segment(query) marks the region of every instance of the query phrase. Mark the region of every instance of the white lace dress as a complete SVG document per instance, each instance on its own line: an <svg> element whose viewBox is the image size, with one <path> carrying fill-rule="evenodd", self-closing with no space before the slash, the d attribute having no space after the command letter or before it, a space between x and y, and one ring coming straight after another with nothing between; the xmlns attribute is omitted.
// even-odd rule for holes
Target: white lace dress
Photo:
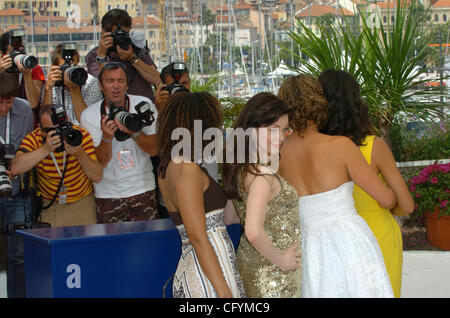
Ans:
<svg viewBox="0 0 450 318"><path fill-rule="evenodd" d="M302 234L302 260L303 264L302 279L302 297L328 297L332 298L341 297L393 297L392 287L386 270L381 252L376 239L366 222L356 212L352 195L353 191L353 182L346 182L337 188L324 192L299 198L299 209Z"/></svg>

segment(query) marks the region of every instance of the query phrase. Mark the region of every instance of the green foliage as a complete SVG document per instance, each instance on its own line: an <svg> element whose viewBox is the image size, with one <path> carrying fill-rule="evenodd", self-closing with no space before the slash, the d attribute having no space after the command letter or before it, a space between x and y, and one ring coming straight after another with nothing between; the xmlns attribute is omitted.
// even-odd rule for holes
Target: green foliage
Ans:
<svg viewBox="0 0 450 318"><path fill-rule="evenodd" d="M441 92L439 88L418 89L418 84L423 84L425 80L420 80L420 75L428 70L422 67L427 58L428 50L425 42L426 38L420 36L429 31L429 25L422 23L424 18L423 14L417 14L417 0L408 2L397 0L396 7L392 8L396 17L393 24L389 18L385 24L380 23L374 26L371 19L363 12L359 12L361 24L352 17L343 16L344 21L337 26L329 24L323 25L318 25L320 36L311 31L299 19L297 31L288 31L289 36L299 45L302 51L309 59L305 59L293 52L303 65L298 71L305 72L317 77L323 71L330 68L344 70L353 75L360 84L363 97L368 105L371 116L377 120L375 124L379 127L383 138L390 144L390 126L396 115L401 112L412 114L420 118L425 118L431 115L442 115L440 108L444 105L430 98Z"/></svg>
<svg viewBox="0 0 450 318"><path fill-rule="evenodd" d="M395 160L399 162L410 161L444 159L450 159L450 136L449 132L450 128L450 122L438 124L421 122L418 121L419 127L407 130L404 123L401 124L397 123L392 126L391 135L391 145Z"/></svg>
<svg viewBox="0 0 450 318"><path fill-rule="evenodd" d="M242 98L235 97L233 98L224 98L220 100L221 102L222 107L223 111L222 113L223 119L223 126L224 128L228 128L232 127L235 121L239 115L242 109L246 102L246 100Z"/></svg>
<svg viewBox="0 0 450 318"><path fill-rule="evenodd" d="M197 74L192 76L191 81L191 92L194 92L207 91L211 93L217 91L219 79L219 75L217 74L216 74L209 76L204 80L200 79L200 76Z"/></svg>

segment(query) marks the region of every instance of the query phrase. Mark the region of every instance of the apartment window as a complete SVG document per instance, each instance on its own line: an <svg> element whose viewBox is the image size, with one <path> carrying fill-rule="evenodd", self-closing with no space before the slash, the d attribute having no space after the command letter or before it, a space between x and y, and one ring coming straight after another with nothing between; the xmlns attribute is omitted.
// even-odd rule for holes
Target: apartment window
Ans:
<svg viewBox="0 0 450 318"><path fill-rule="evenodd" d="M128 10L128 4L125 4L124 7L125 10Z"/></svg>
<svg viewBox="0 0 450 318"><path fill-rule="evenodd" d="M54 7L57 8L58 8L58 1L54 1Z"/></svg>
<svg viewBox="0 0 450 318"><path fill-rule="evenodd" d="M447 16L445 13L443 16L443 22L447 22Z"/></svg>
<svg viewBox="0 0 450 318"><path fill-rule="evenodd" d="M385 16L383 16L383 23L387 23L387 17Z"/></svg>
<svg viewBox="0 0 450 318"><path fill-rule="evenodd" d="M71 1L67 1L67 6L70 6L71 5Z"/></svg>
<svg viewBox="0 0 450 318"><path fill-rule="evenodd" d="M111 5L109 4L108 3L107 8L108 11L111 10Z"/></svg>
<svg viewBox="0 0 450 318"><path fill-rule="evenodd" d="M435 22L437 22L439 21L439 17L436 13L435 17L434 21L435 19Z"/></svg>

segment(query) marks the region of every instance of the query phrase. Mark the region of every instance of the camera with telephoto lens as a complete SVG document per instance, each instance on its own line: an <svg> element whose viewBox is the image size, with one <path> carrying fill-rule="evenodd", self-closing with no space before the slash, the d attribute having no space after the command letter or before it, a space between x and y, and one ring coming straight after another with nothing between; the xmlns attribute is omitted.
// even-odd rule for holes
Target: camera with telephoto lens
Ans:
<svg viewBox="0 0 450 318"><path fill-rule="evenodd" d="M108 115L110 120L117 118L118 122L129 130L137 132L141 130L145 126L150 126L154 121L154 114L149 103L144 101L142 101L135 106L135 108L137 113L129 113L125 108L114 105L115 104L109 101L109 113ZM119 141L124 141L131 137L130 135L120 130L116 130L115 134L115 138Z"/></svg>
<svg viewBox="0 0 450 318"><path fill-rule="evenodd" d="M25 36L25 29L12 29L9 33L9 42L13 49L9 54L13 62L12 66L5 71L11 73L20 73L19 68L18 70L18 65L22 65L24 68L33 69L38 63L37 59L34 55L24 53L23 40L22 38Z"/></svg>
<svg viewBox="0 0 450 318"><path fill-rule="evenodd" d="M0 197L9 197L12 193L12 184L6 172L10 167L11 161L15 156L15 149L14 145L10 144L0 144Z"/></svg>
<svg viewBox="0 0 450 318"><path fill-rule="evenodd" d="M64 78L68 79L72 82L80 87L86 83L88 77L88 73L83 67L79 66L72 66L73 60L77 47L76 43L72 42L64 42L63 47L62 57L65 61L64 64L59 68L63 73L63 80L56 82L55 86L61 87L65 86L64 82Z"/></svg>
<svg viewBox="0 0 450 318"><path fill-rule="evenodd" d="M184 71L186 71L186 67L185 63L181 62L175 62L173 65L173 69L171 73L170 74L174 81L173 83L162 88L163 90L167 90L169 93L169 95L173 95L178 92L186 91L188 92L190 91L178 82L181 78Z"/></svg>
<svg viewBox="0 0 450 318"><path fill-rule="evenodd" d="M55 130L56 134L60 136L61 141L65 141L70 145L75 147L80 145L82 141L82 135L80 131L76 129L74 129L72 124L66 120L67 118L65 109L63 105L55 105L51 107L52 112L51 117L53 125L58 125ZM58 152L64 151L64 143L62 143L60 147L54 151Z"/></svg>

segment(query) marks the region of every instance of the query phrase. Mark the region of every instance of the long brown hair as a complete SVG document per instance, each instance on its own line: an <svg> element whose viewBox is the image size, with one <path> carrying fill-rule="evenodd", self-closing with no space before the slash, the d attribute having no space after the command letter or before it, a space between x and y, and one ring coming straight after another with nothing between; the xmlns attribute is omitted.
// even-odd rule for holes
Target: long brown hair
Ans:
<svg viewBox="0 0 450 318"><path fill-rule="evenodd" d="M245 131L249 128L267 127L276 122L282 115L289 114L289 110L287 106L282 100L272 93L259 93L246 102L233 127L234 129L241 128ZM260 173L256 163L250 163L250 137L245 136L245 159L243 163L224 163L222 167L222 178L225 191L230 199L237 199L242 201L239 191L240 182L244 180L248 172L257 175ZM237 137L234 135L234 149L230 150L236 155L237 141Z"/></svg>

